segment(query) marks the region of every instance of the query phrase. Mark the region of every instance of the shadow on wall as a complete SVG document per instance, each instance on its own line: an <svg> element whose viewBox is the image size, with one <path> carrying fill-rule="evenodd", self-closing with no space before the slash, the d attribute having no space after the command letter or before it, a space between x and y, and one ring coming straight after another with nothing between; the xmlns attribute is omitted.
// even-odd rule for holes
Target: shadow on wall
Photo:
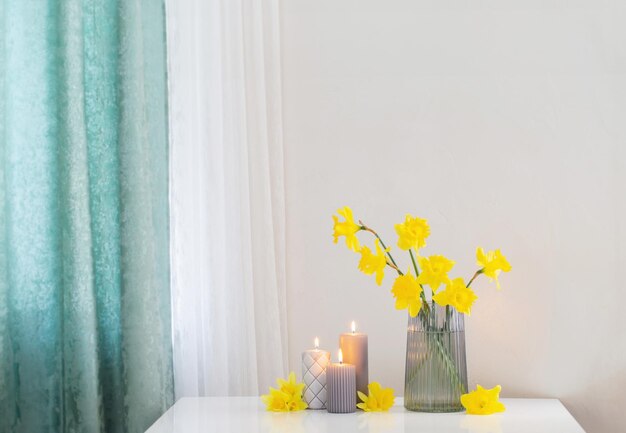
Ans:
<svg viewBox="0 0 626 433"><path fill-rule="evenodd" d="M613 420L620 418L626 405L626 367L618 372L602 379L604 369L598 366L594 376L598 379L590 386L577 388L573 387L571 392L566 394L556 394L550 395L535 389L531 385L524 387L507 386L504 397L511 398L558 398L584 429L588 433L616 433ZM587 380L580 379L581 386ZM596 408L601 408L599 412Z"/></svg>
<svg viewBox="0 0 626 433"><path fill-rule="evenodd" d="M588 433L616 433L614 420L622 418L626 402L626 368L621 369L618 373L609 376L600 380L603 372L600 365L596 373L599 379L590 386L578 390L569 395L559 396L562 402Z"/></svg>

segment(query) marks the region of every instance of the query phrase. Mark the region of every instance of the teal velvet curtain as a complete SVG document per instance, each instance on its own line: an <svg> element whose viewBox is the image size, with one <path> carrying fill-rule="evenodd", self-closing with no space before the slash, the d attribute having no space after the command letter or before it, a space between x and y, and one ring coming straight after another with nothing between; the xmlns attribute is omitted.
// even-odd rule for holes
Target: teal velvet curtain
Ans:
<svg viewBox="0 0 626 433"><path fill-rule="evenodd" d="M0 0L0 432L143 432L173 401L169 283L166 82L164 6L162 0Z"/></svg>

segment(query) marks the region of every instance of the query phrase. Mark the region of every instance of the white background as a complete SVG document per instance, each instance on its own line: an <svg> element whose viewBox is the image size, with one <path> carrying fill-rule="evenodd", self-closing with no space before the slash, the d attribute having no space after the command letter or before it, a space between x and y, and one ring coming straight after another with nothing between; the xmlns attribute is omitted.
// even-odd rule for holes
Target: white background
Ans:
<svg viewBox="0 0 626 433"><path fill-rule="evenodd" d="M620 416L626 407L626 327L623 316L626 306L626 25L626 6L620 1L555 1L283 0L282 9L283 92L287 228L287 265L290 365L299 375L301 350L310 348L315 335L335 355L338 337L354 318L370 339L370 376L402 395L407 315L393 309L390 273L381 287L357 270L358 256L341 244L333 245L331 215L342 205L351 205L356 216L375 228L395 247L394 225L408 212L429 219L432 231L425 254L443 253L458 262L451 275L469 278L475 269L475 247L502 248L514 270L502 276L502 292L483 279L474 284L479 298L466 323L470 382L490 387L501 383L504 396L559 397L588 432L624 432ZM409 260L395 248L405 268Z"/></svg>

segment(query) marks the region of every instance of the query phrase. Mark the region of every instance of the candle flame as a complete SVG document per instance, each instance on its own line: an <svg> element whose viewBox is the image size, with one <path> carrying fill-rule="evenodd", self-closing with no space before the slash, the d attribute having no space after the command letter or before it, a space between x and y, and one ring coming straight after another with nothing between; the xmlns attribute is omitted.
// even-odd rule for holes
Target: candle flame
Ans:
<svg viewBox="0 0 626 433"><path fill-rule="evenodd" d="M317 337L315 337L314 342L315 349L318 349L319 347L319 338Z"/></svg>
<svg viewBox="0 0 626 433"><path fill-rule="evenodd" d="M356 331L356 325L355 321L352 321L351 325L351 329L352 333L355 333Z"/></svg>
<svg viewBox="0 0 626 433"><path fill-rule="evenodd" d="M338 351L338 360L341 365L343 362L343 358L342 351L340 348Z"/></svg>

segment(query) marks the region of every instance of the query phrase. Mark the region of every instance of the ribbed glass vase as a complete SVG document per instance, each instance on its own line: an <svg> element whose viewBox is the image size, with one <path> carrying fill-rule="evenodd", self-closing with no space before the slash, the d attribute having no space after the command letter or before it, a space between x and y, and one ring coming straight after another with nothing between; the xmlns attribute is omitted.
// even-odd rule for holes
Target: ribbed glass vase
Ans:
<svg viewBox="0 0 626 433"><path fill-rule="evenodd" d="M443 307L432 303L428 312L423 308L415 319L410 317L408 321L404 403L407 410L426 412L455 412L464 410L460 402L460 396L467 392L467 377L464 322L463 315L451 307Z"/></svg>

